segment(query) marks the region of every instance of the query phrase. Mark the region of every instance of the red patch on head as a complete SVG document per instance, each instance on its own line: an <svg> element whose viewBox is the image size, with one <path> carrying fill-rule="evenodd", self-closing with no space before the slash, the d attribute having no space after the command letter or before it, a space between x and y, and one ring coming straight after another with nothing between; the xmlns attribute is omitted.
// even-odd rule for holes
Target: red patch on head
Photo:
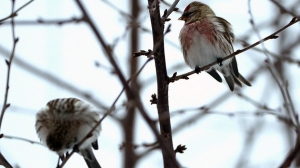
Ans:
<svg viewBox="0 0 300 168"><path fill-rule="evenodd" d="M192 6L188 5L185 9L184 12L187 12L190 8Z"/></svg>

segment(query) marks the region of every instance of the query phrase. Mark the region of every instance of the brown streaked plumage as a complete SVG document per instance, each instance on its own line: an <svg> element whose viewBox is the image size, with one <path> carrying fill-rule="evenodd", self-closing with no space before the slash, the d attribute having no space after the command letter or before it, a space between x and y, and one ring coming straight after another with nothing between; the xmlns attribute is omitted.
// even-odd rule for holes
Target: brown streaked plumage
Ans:
<svg viewBox="0 0 300 168"><path fill-rule="evenodd" d="M63 158L67 151L74 149L74 146L78 144L90 131L97 123L100 120L99 115L90 105L78 99L74 98L63 98L49 101L45 108L41 109L37 114L35 127L38 135L42 142L51 150L55 152L62 158ZM92 133L92 135L88 138L84 142L79 148L79 153L82 154L89 168L101 168L92 151L91 146L95 149L98 149L97 138L99 135L101 129L100 124Z"/></svg>
<svg viewBox="0 0 300 168"><path fill-rule="evenodd" d="M222 62L222 58L227 56L234 52L232 44L234 40L234 36L233 31L229 22L224 19L220 17L216 16L212 9L207 5L203 3L195 1L189 4L185 9L182 15L179 19L185 21L184 25L180 32L179 38L181 43L183 54L185 61L191 68L195 68L195 72L199 74L199 67L202 67L216 61L220 61L220 66L216 65L211 67L206 71L214 78L218 81L223 82L217 71L222 73L231 91L235 90L234 89L234 83L242 87L241 82L251 87L251 84L239 73L236 58L234 57L231 58Z"/></svg>

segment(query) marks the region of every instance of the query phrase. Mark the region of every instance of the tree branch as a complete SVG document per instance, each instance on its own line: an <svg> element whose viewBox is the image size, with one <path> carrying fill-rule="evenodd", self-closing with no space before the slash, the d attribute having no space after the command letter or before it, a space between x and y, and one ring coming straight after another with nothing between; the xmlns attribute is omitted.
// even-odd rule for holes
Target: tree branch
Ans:
<svg viewBox="0 0 300 168"><path fill-rule="evenodd" d="M13 12L8 16L2 19L0 19L0 24L1 26L1 22L2 22L10 18L12 18L18 15L16 14L22 9L28 5L35 0L31 0L25 4L15 11Z"/></svg>
<svg viewBox="0 0 300 168"><path fill-rule="evenodd" d="M168 79L166 67L164 45L164 20L160 17L160 13L159 2L155 0L148 0L148 5L151 22L152 29L153 43L153 52L155 60L156 73L157 79L157 107L159 119L161 137L166 145L167 150L163 149L162 150L163 159L164 163L164 168L179 167L179 165L175 158L175 153L173 147L172 135L172 131L170 119L169 105L168 96ZM174 1L174 7L170 8L169 12L172 12L178 2L179 1ZM164 14L167 18L168 12ZM172 151L170 152L167 151Z"/></svg>

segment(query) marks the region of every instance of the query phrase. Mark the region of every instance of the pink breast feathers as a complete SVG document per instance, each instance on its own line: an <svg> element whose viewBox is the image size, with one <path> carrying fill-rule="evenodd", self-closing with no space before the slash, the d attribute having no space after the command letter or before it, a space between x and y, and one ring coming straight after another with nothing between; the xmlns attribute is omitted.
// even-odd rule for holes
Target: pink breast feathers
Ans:
<svg viewBox="0 0 300 168"><path fill-rule="evenodd" d="M206 21L200 21L202 22L197 21L196 23L192 23L184 26L184 27L181 31L181 37L182 41L183 39L185 40L181 42L184 46L183 47L188 50L193 40L194 37L195 39L195 36L199 36L196 38L203 38L207 40L211 43L215 42L215 38L212 32L212 31L216 31L212 29L210 24Z"/></svg>

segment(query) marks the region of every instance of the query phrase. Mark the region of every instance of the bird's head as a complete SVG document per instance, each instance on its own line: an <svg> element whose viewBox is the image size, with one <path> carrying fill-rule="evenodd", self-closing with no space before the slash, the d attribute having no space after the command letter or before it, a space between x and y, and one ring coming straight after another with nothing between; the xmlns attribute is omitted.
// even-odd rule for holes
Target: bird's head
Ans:
<svg viewBox="0 0 300 168"><path fill-rule="evenodd" d="M185 9L182 15L179 19L185 21L187 23L196 22L194 21L200 20L207 17L211 16L215 16L215 14L211 8L207 5L206 4L199 2L195 1L191 3L185 8Z"/></svg>

